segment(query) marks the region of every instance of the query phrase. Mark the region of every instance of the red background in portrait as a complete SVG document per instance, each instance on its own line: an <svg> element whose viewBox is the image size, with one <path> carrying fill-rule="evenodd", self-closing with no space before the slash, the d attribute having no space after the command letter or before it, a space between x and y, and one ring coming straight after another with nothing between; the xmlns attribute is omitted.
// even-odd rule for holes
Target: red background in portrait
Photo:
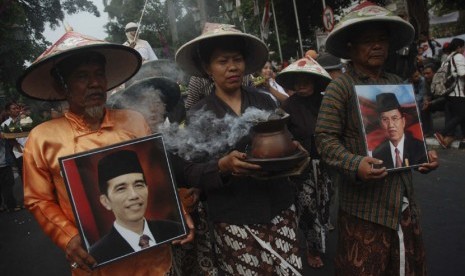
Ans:
<svg viewBox="0 0 465 276"><path fill-rule="evenodd" d="M105 209L101 204L99 199L100 193L98 186L98 180L97 165L99 160L111 152L122 150L122 149L135 151L138 155L145 176L149 191L147 211L145 216L147 220L166 219L182 222L178 197L174 182L167 160L161 138L160 137L155 139L129 144L115 148L93 151L88 154L82 155L72 158L65 158L62 162L65 173L65 177L74 206L74 210L77 215L81 229L90 246L111 230L115 218L112 212Z"/></svg>

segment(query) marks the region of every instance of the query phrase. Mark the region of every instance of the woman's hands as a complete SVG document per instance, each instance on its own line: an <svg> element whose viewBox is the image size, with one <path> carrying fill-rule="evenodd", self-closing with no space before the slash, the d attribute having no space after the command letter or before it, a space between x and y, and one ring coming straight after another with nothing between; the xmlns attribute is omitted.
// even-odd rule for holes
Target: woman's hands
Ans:
<svg viewBox="0 0 465 276"><path fill-rule="evenodd" d="M184 207L182 207L184 217L187 225L189 229L189 233L187 235L184 239L175 240L171 243L174 245L181 245L192 242L194 240L195 234L195 226L193 220L191 216L188 212L185 211Z"/></svg>
<svg viewBox="0 0 465 276"><path fill-rule="evenodd" d="M221 173L230 173L233 175L244 176L249 175L256 171L262 168L258 165L250 163L245 161L247 156L246 154L238 151L234 150L227 155L221 158L218 162L218 166Z"/></svg>

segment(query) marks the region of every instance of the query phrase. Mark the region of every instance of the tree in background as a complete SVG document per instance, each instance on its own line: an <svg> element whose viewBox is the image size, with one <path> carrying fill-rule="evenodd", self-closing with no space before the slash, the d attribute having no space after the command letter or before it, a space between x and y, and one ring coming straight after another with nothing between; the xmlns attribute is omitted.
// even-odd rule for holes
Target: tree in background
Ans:
<svg viewBox="0 0 465 276"><path fill-rule="evenodd" d="M83 11L99 16L99 12L92 2L97 0L4 0L0 5L0 38L3 43L0 46L0 84L7 94L14 88L16 80L25 67L25 62L32 62L49 44L42 35L46 23L55 28L63 19L65 13L72 14ZM141 38L147 40L154 47L159 58L173 58L178 47L201 33L198 4L201 0L149 0L141 24ZM203 0L205 7L206 21L235 24L238 29L260 37L260 25L266 0L256 0L259 7L259 15L254 14L254 0L242 0L239 8L235 7L236 0ZM146 0L101 0L110 19L105 27L108 35L107 40L121 45L126 39L123 27L130 21L138 23ZM277 23L279 30L281 48L285 59L299 55L299 44L292 0L274 0ZM305 51L310 48L316 48L315 30L322 29L322 0L295 0L298 9L299 23ZM428 30L428 12L427 0L406 0L410 16L410 20L418 32ZM443 10L461 8L460 1L450 0L430 0L435 9ZM347 7L358 1L348 0L325 0L326 5L332 7L335 13L339 14ZM277 53L278 49L272 16L269 29L270 33L266 42L270 50ZM168 18L168 4L172 5L175 16L177 38L173 37ZM234 10L226 11L225 1L230 1L234 6ZM390 0L372 0L375 4L384 5ZM275 60L279 59L277 54L270 57Z"/></svg>
<svg viewBox="0 0 465 276"><path fill-rule="evenodd" d="M89 12L96 16L100 16L96 6L90 0L23 0L19 1L13 0L4 0L0 2L0 88L3 92L0 99L1 107L6 101L13 100L19 100L20 96L15 87L16 81L26 67L26 63L32 63L50 44L43 35L47 23L52 28L56 28L64 18L65 13L70 14L74 14L81 11Z"/></svg>

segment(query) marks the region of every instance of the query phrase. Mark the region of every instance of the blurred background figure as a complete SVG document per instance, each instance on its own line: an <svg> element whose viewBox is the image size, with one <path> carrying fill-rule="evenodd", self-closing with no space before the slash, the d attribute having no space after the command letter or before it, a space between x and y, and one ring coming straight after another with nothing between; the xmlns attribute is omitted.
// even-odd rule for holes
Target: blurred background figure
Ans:
<svg viewBox="0 0 465 276"><path fill-rule="evenodd" d="M133 22L129 22L125 27L125 33L128 40L122 45L128 46L135 49L136 50L140 53L144 62L147 61L156 60L158 59L150 44L145 40L139 39L140 30L139 25Z"/></svg>
<svg viewBox="0 0 465 276"><path fill-rule="evenodd" d="M259 75L255 78L253 84L258 90L258 91L266 94L270 96L275 102L279 106L289 97L284 88L279 85L275 80L273 76L274 74L273 68L271 62L267 61L259 73L258 71L257 75Z"/></svg>
<svg viewBox="0 0 465 276"><path fill-rule="evenodd" d="M434 133L435 137L443 148L448 148L455 138L455 128L460 125L462 130L462 137L465 130L465 58L463 54L465 49L465 41L459 38L454 38L451 42L449 47L451 52L447 59L452 59L452 65L451 67L452 75L457 77L458 81L455 87L455 90L447 96L446 108L450 108L451 116L450 120L446 122L445 128L442 131Z"/></svg>
<svg viewBox="0 0 465 276"><path fill-rule="evenodd" d="M430 58L439 59L439 55L441 51L441 44L433 38L429 36L428 32L421 32L419 36L419 45L423 50L423 56L426 58Z"/></svg>
<svg viewBox="0 0 465 276"><path fill-rule="evenodd" d="M427 87L426 80L417 68L412 74L408 81L408 82L412 84L414 90L415 98L418 107L420 118L422 123L423 131L423 136L428 136L432 135L432 128L431 130L432 121L431 114L427 108L425 108L425 104L430 100L430 95L429 97Z"/></svg>
<svg viewBox="0 0 465 276"><path fill-rule="evenodd" d="M316 62L320 65L328 72L332 79L335 79L339 77L343 73L342 68L343 70L343 66L341 60L341 59L329 53L322 53L317 57Z"/></svg>
<svg viewBox="0 0 465 276"><path fill-rule="evenodd" d="M16 166L19 174L22 178L23 158L23 150L27 140L27 137L23 137L19 138L8 139L7 141L12 152L14 156ZM9 126L13 125L17 128L21 128L21 108L19 104L15 102L10 102L5 105L5 110L8 114L8 118L2 122L1 127Z"/></svg>
<svg viewBox="0 0 465 276"><path fill-rule="evenodd" d="M144 117L153 133L158 132L158 127L166 121L168 117L168 122L172 123L176 122L179 123L183 121L185 117L185 112L184 105L181 104L182 109L180 114L172 114L181 98L181 95L179 85L174 81L164 77L150 77L135 82L121 92L113 95L109 101L110 107L121 109L131 109L141 113Z"/></svg>
<svg viewBox="0 0 465 276"><path fill-rule="evenodd" d="M330 75L313 59L305 57L293 63L281 71L277 77L277 82L287 89L296 91L283 103L282 107L290 116L288 123L288 129L296 140L300 142L309 153L312 159L311 164L301 175L291 178L298 186L297 206L298 214L298 224L305 237L307 248L307 263L314 268L321 268L324 264L320 254L326 253L326 238L328 229L330 200L332 192L331 186L332 182L320 158L315 145L314 133L319 110L323 98L322 93L331 80Z"/></svg>

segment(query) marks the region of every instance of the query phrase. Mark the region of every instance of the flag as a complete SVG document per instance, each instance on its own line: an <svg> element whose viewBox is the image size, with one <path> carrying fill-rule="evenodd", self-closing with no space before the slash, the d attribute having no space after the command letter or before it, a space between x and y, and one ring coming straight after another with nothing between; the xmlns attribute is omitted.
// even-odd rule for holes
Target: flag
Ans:
<svg viewBox="0 0 465 276"><path fill-rule="evenodd" d="M253 0L253 4L254 16L258 16L259 15L259 11L258 0Z"/></svg>
<svg viewBox="0 0 465 276"><path fill-rule="evenodd" d="M262 39L264 40L268 38L269 30L269 24L271 16L269 0L266 0L265 2L264 11L260 28L261 30Z"/></svg>

